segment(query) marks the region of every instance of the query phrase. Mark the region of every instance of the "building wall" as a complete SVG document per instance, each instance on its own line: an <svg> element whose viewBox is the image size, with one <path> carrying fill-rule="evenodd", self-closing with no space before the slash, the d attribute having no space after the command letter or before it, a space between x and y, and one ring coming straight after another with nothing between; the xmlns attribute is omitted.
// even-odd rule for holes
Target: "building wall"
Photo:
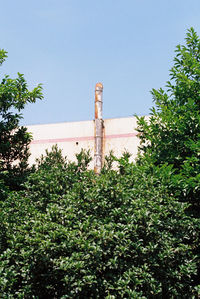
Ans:
<svg viewBox="0 0 200 299"><path fill-rule="evenodd" d="M45 149L50 150L52 146L56 144L62 149L63 153L69 160L74 161L76 153L79 153L82 148L87 150L89 149L93 158L94 154L94 121L82 121L80 122L68 122L51 124L47 124L27 126L28 131L32 133L33 140L30 146L31 155L30 160L30 164L34 163L36 158L40 157L40 155L45 153ZM112 150L116 156L120 157L125 150L132 154L132 161L136 156L139 142L136 130L137 123L135 117L129 117L125 118L108 119L104 120L104 131L103 154L106 155ZM93 167L93 161L90 166Z"/></svg>

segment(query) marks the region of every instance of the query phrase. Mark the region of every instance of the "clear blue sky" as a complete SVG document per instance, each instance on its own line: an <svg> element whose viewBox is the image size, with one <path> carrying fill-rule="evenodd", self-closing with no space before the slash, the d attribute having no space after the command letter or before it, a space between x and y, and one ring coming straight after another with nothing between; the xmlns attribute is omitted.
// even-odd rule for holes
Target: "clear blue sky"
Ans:
<svg viewBox="0 0 200 299"><path fill-rule="evenodd" d="M55 122L88 120L94 118L94 91L95 83L102 82L104 86L104 118L127 117L136 114L141 115L148 114L152 104L151 89L163 87L168 79L176 45L184 42L186 32L192 25L200 35L200 0L103 0L99 1L93 0L8 0L0 1L1 12L0 23L0 47L8 51L8 58L0 70L1 74L8 74L12 77L16 77L17 71L24 74L30 88L34 87L38 83L42 83L44 91L44 100L33 104L29 104L25 110L23 124L51 123Z"/></svg>

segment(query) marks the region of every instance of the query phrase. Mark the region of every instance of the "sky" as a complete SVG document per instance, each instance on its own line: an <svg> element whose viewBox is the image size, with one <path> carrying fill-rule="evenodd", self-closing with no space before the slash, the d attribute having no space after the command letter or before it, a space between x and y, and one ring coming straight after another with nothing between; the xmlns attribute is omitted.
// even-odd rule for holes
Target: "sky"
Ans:
<svg viewBox="0 0 200 299"><path fill-rule="evenodd" d="M151 90L165 87L166 82L169 78L169 71L173 64L174 52L177 44L183 44L188 28L193 27L200 35L200 0L104 0L99 1L93 0L8 0L4 1L0 0L1 15L0 20L0 48L8 51L8 57L0 70L0 77L8 74L11 78L15 78L18 72L24 74L30 90L42 82L44 99L28 105L23 112L24 117L20 124L25 125L88 120L94 119L94 91L96 82L102 82L104 87L103 96L103 118L129 117L135 115L148 115L153 104Z"/></svg>

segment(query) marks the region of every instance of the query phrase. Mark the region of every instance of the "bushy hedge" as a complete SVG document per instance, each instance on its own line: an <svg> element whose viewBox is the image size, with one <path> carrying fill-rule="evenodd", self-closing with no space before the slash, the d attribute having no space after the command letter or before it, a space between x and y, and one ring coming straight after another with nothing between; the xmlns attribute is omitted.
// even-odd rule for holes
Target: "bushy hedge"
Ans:
<svg viewBox="0 0 200 299"><path fill-rule="evenodd" d="M189 204L179 202L172 194L168 194L167 189L170 183L171 166L151 167L147 164L137 168L134 164L129 163L126 155L119 160L119 171L115 171L105 167L99 177L95 176L93 172L86 169L89 160L88 155L82 152L77 163L67 163L55 147L53 151L40 161L38 170L30 176L24 191L11 194L6 201L2 202L1 228L0 294L0 298L180 298L195 298L197 294L198 260L194 252L199 246L198 221L186 215L185 210Z"/></svg>

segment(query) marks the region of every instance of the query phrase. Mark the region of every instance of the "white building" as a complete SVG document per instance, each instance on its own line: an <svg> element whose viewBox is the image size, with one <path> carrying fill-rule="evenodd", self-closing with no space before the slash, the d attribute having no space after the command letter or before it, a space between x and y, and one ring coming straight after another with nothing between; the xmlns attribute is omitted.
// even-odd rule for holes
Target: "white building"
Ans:
<svg viewBox="0 0 200 299"><path fill-rule="evenodd" d="M75 160L75 154L80 152L82 148L87 150L89 149L92 157L94 156L95 146L95 121L82 121L80 122L67 122L51 124L32 125L27 127L28 131L32 133L33 139L30 148L31 153L30 162L31 164L35 162L35 159L45 153L45 149L50 150L53 145L57 144L62 150L64 155L71 161ZM132 154L131 158L132 160L136 157L139 141L136 129L137 125L137 121L135 117L129 117L127 118L123 118L107 119L103 121L104 128L103 131L103 137L102 154L103 156L108 155L111 150L119 158L125 150ZM94 168L94 160L90 165Z"/></svg>

